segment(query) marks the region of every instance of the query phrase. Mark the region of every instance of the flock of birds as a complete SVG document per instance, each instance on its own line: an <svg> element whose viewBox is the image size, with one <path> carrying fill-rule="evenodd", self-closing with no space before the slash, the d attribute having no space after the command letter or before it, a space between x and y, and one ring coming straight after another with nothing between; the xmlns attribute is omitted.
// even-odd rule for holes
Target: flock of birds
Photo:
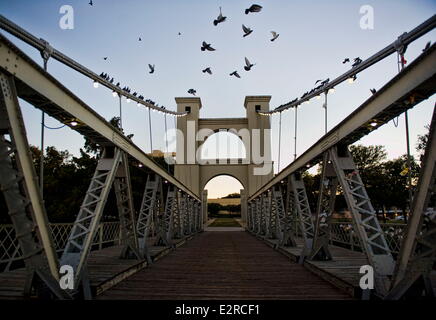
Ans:
<svg viewBox="0 0 436 320"><path fill-rule="evenodd" d="M324 80L320 79L316 80L314 88L309 91L306 91L300 98L296 98L293 100L277 107L275 110L282 108L282 107L296 102L300 99L302 99L325 86L330 82L330 77ZM245 14L262 12L261 11L263 7L254 3L249 8L245 9ZM217 18L213 20L213 25L215 26L226 21L227 17L223 15L220 7L220 12ZM200 46L201 51L215 51L211 44L203 40L201 47ZM140 95L134 91L132 95L156 107L160 105L149 99L144 100L144 96ZM247 57L245 57L245 62L244 71L249 71L256 65L249 61ZM243 37L249 36L254 30L242 24ZM99 76L112 84L114 82L114 78L109 76L107 73L102 72ZM351 66L353 69L362 63L362 59L360 57L355 57ZM276 32L271 30L272 37L270 41L275 41L280 35ZM211 67L209 66L202 70L202 72L211 75L213 74ZM149 74L153 74L155 71L155 64L148 64L149 70ZM241 78L240 74L236 70L228 74L232 77ZM127 85L120 89L130 94L131 90ZM190 94L196 96L197 91L192 88L187 91ZM352 63L349 57L343 59L342 64ZM428 42L423 50L423 52L430 48L432 42ZM370 90L372 94L377 93L376 89L372 88ZM357 78L355 74L352 78L353 82ZM93 6L93 1L90 0L89 5ZM120 82L116 82L116 86L120 87ZM407 63L402 56L402 63ZM137 41L143 41L140 36ZM161 105L160 109L165 109L165 107ZM102 59L107 60L107 56ZM178 33L179 37L181 34L179 31Z"/></svg>
<svg viewBox="0 0 436 320"><path fill-rule="evenodd" d="M254 13L260 13L263 7L257 4L252 4L249 8L245 9L245 14ZM213 25L215 26L226 21L227 17L223 16L221 6L220 8L220 12L217 18L213 20ZM209 43L203 40L201 47L200 46L201 51L215 51L216 49ZM243 38L249 36L254 30L242 24ZM255 64L250 62L246 56L245 61L244 71L250 71ZM271 31L272 36L271 41L275 41L279 36L278 32ZM212 75L212 71L210 65L201 71L204 73L209 73L207 74ZM241 78L240 74L239 74L237 69L232 72L228 74L237 78ZM197 94L195 89L189 89L188 93L193 95Z"/></svg>

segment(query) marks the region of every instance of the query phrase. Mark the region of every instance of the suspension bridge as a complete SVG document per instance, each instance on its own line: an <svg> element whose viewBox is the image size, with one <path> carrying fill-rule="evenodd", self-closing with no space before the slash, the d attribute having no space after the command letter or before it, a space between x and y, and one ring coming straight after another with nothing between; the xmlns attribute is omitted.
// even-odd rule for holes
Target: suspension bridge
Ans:
<svg viewBox="0 0 436 320"><path fill-rule="evenodd" d="M435 296L436 216L435 212L436 114L434 110L419 178L415 188L407 224L397 226L396 238L389 235L386 225L380 223L348 146L429 98L436 92L436 44L430 46L342 121L277 174L255 175L254 171L272 163L270 150L264 148L265 140L260 138L264 161L260 164L248 159L210 164L190 162L191 152L189 143L177 143L177 156L183 155L182 163L176 163L174 176L155 162L119 129L115 128L47 71L47 60L55 59L110 90L116 95L135 101L138 105L176 118L178 129L187 135L190 127L212 131L234 128L248 132L270 129L270 115L301 107L304 102L324 94L327 103L327 94L336 86L393 54L403 56L408 45L436 27L435 15L342 75L290 103L271 109L269 96L249 96L245 98L246 118L200 119L201 100L197 98L176 98L177 111L165 109L124 90L93 72L1 15L0 28L40 51L44 61L44 68L29 57L4 35L0 33L0 185L12 224L0 226L0 299L354 299L397 299ZM101 154L74 224L53 224L48 221L37 173L34 167L18 98L22 99L100 146ZM207 195L203 190L208 179L219 174L229 174L237 177L245 187L241 197L242 231L212 231L208 228ZM141 208L134 208L129 160L133 160L150 173L143 183ZM309 203L302 174L315 165L321 165L321 181L316 203ZM348 228L332 219L336 195L341 190L352 218ZM102 222L101 218L112 187L115 193L120 222ZM373 269L374 288L361 288L361 266L369 266ZM61 288L65 265L73 270L73 287ZM248 149L254 148L250 142L243 141ZM201 143L192 142L195 151Z"/></svg>

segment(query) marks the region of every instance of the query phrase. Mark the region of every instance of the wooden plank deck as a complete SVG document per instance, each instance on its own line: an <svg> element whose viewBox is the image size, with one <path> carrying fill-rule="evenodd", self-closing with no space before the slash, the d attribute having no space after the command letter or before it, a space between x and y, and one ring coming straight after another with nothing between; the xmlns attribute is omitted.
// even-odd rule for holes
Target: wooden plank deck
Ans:
<svg viewBox="0 0 436 320"><path fill-rule="evenodd" d="M241 299L350 299L349 295L336 288L328 282L315 275L302 266L292 262L286 257L270 248L263 242L258 240L246 232L224 232L216 231L202 233L182 247L149 268L140 271L98 296L97 299L167 299L171 300L188 299L216 299L220 300Z"/></svg>
<svg viewBox="0 0 436 320"><path fill-rule="evenodd" d="M147 260L125 259L118 259L123 246L113 246L100 250L91 252L89 257L88 266L89 277L93 296L100 294L140 270L147 267ZM7 299L25 299L23 292L26 276L26 270L23 268L8 272L0 273L0 300ZM155 262L172 251L172 249L164 247L150 247L150 253L153 261ZM190 236L176 241L175 247L180 247L194 236Z"/></svg>
<svg viewBox="0 0 436 320"><path fill-rule="evenodd" d="M363 253L354 251L333 245L330 245L330 250L334 260L328 261L313 261L305 260L303 264L310 271L328 281L351 296L360 299L362 291L359 286L359 281L362 275L359 272L361 266L368 264L367 258ZM297 238L295 240L298 246L294 247L277 247L277 240L265 239L256 237L264 241L269 245L288 257L293 261L298 262L303 248L303 238Z"/></svg>

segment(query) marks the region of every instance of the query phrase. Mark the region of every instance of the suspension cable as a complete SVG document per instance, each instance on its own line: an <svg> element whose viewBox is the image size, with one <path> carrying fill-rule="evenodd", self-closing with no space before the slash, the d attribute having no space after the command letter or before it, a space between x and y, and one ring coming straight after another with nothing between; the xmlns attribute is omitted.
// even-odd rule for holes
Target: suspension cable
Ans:
<svg viewBox="0 0 436 320"><path fill-rule="evenodd" d="M323 106L325 110L325 134L327 134L328 129L327 122L327 118L328 114L327 109L327 99L328 101L327 97L328 93L326 90L325 95L325 101Z"/></svg>
<svg viewBox="0 0 436 320"><path fill-rule="evenodd" d="M279 119L279 138L278 155L278 172L280 172L280 163L281 147L281 130L282 116L282 112L280 112Z"/></svg>
<svg viewBox="0 0 436 320"><path fill-rule="evenodd" d="M122 98L120 94L118 94L119 98L119 122L121 130L123 128L122 123Z"/></svg>
<svg viewBox="0 0 436 320"><path fill-rule="evenodd" d="M294 161L296 160L297 154L297 123L298 125L297 118L297 112L298 106L295 106L295 115L294 136Z"/></svg>
<svg viewBox="0 0 436 320"><path fill-rule="evenodd" d="M165 129L165 136L166 152L166 157L170 156L168 154L169 151L168 148L168 143L167 126L167 114L165 113L164 112ZM167 159L166 163L167 161L167 171L169 174L170 170L169 163ZM165 157L164 158L165 160Z"/></svg>
<svg viewBox="0 0 436 320"><path fill-rule="evenodd" d="M152 139L153 141L152 136L152 128L151 115L151 111L149 107L148 112L149 128L150 145L150 154L152 154L153 150Z"/></svg>

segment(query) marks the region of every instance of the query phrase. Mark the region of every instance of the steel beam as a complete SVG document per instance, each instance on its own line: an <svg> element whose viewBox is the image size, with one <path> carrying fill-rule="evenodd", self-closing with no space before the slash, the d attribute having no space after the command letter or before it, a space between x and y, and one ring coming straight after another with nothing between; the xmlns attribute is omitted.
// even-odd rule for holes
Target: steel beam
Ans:
<svg viewBox="0 0 436 320"><path fill-rule="evenodd" d="M1 73L0 75L0 185L22 254L28 272L24 292L25 296L31 296L33 289L38 296L45 296L44 291L49 290L50 294L60 299L70 299L69 293L60 289L59 282L58 260L56 254L51 232L39 189L25 130L24 123L17 97L13 78Z"/></svg>
<svg viewBox="0 0 436 320"><path fill-rule="evenodd" d="M347 146L341 146L337 147L333 147L330 153L332 163L347 204L352 216L354 229L360 240L369 263L374 269L375 290L377 294L382 296L386 295L390 282L389 277L393 274L394 262L392 255L381 228L378 220L359 173L355 165Z"/></svg>
<svg viewBox="0 0 436 320"><path fill-rule="evenodd" d="M98 230L98 226L111 188L113 183L120 163L122 158L122 153L119 149L105 148L99 161L74 224L62 255L60 265L70 265L74 270L74 286L76 291L82 285L86 299L89 291L89 283L86 283L87 276L86 271L87 265L87 261L92 244Z"/></svg>
<svg viewBox="0 0 436 320"><path fill-rule="evenodd" d="M436 261L436 109L434 109L430 130L419 178L416 192L413 199L411 210L411 214L404 235L399 255L397 259L391 290L385 298L388 299L399 299L405 297L420 297L423 295L433 298L436 296L430 280L430 274Z"/></svg>

